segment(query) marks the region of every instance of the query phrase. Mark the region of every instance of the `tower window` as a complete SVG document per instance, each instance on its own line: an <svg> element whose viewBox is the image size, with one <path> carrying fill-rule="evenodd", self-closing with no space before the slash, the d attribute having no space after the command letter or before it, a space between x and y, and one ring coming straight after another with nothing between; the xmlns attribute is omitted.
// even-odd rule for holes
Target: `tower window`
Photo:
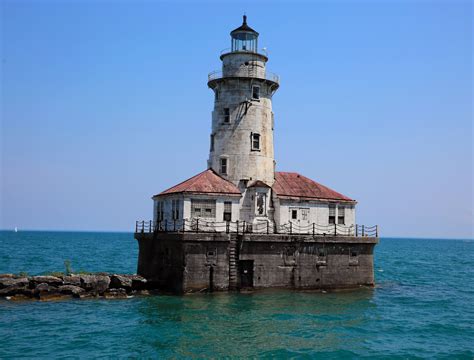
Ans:
<svg viewBox="0 0 474 360"><path fill-rule="evenodd" d="M260 98L260 86L253 86L252 89L252 99L259 100Z"/></svg>
<svg viewBox="0 0 474 360"><path fill-rule="evenodd" d="M224 108L224 123L230 123L230 109L228 108Z"/></svg>
<svg viewBox="0 0 474 360"><path fill-rule="evenodd" d="M218 101L219 99L219 90L216 89L215 92L215 101Z"/></svg>
<svg viewBox="0 0 474 360"><path fill-rule="evenodd" d="M220 161L220 173L225 175L226 173L227 175L227 159L225 158L221 158Z"/></svg>
<svg viewBox="0 0 474 360"><path fill-rule="evenodd" d="M211 134L210 137L210 151L213 152L214 150L214 139L215 135L213 134Z"/></svg>
<svg viewBox="0 0 474 360"><path fill-rule="evenodd" d="M251 136L251 150L260 150L260 134L254 133L252 133Z"/></svg>
<svg viewBox="0 0 474 360"><path fill-rule="evenodd" d="M328 223L331 224L335 224L336 212L336 206L332 204L330 205L329 206L329 214Z"/></svg>

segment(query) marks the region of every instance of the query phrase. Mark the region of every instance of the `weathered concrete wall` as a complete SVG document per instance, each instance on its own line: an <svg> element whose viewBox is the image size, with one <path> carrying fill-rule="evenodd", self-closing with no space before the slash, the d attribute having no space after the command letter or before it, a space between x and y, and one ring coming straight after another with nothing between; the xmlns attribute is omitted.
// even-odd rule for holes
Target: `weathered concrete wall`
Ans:
<svg viewBox="0 0 474 360"><path fill-rule="evenodd" d="M136 234L140 248L138 274L158 284L164 289L176 292L191 292L209 290L228 290L229 286L231 240L236 240L237 248L237 261L248 260L253 261L253 267L248 271L253 272L252 281L255 288L277 287L299 289L332 289L374 285L373 252L374 247L378 242L378 238L344 237L321 237L268 234L251 234L239 235L235 234L185 233L168 234L158 234L155 239L152 234ZM242 277L238 277L237 287L241 286Z"/></svg>

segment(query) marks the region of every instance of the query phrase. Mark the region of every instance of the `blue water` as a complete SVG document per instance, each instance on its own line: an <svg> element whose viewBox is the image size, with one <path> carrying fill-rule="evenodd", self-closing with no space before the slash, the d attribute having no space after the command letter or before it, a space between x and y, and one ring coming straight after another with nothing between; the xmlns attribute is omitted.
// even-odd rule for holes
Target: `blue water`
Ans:
<svg viewBox="0 0 474 360"><path fill-rule="evenodd" d="M413 239L390 239L386 238L376 248L375 262L377 287L373 289L328 293L277 291L264 291L247 294L208 294L185 296L160 296L142 297L125 300L72 300L52 302L16 302L0 301L0 358L25 357L86 357L144 357L148 358L231 357L297 358L304 357L347 358L375 357L380 358L474 358L474 241ZM33 274L64 270L64 260L70 260L73 270L132 273L136 270L137 244L131 234L118 233L0 232L0 272L26 272Z"/></svg>

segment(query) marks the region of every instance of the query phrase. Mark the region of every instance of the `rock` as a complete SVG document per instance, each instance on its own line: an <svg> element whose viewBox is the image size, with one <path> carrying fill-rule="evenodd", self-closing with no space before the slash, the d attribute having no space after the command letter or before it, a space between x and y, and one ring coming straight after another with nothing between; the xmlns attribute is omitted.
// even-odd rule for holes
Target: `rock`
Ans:
<svg viewBox="0 0 474 360"><path fill-rule="evenodd" d="M147 280L144 278L138 275L131 275L132 283L132 290L145 290L147 287Z"/></svg>
<svg viewBox="0 0 474 360"><path fill-rule="evenodd" d="M22 294L18 294L11 297L7 297L7 300L15 301L30 300L31 298L31 296L29 296Z"/></svg>
<svg viewBox="0 0 474 360"><path fill-rule="evenodd" d="M110 289L105 292L104 291L104 296L106 299L119 298L127 298L127 293L125 289L123 288L113 288L115 289Z"/></svg>
<svg viewBox="0 0 474 360"><path fill-rule="evenodd" d="M14 278L10 277L6 277L4 278L0 278L0 289L9 288L7 287L16 286L26 286L30 283L27 277Z"/></svg>
<svg viewBox="0 0 474 360"><path fill-rule="evenodd" d="M39 284L45 283L54 286L59 286L63 284L63 280L61 278L54 276L34 276L30 278L30 288L34 288Z"/></svg>
<svg viewBox="0 0 474 360"><path fill-rule="evenodd" d="M127 290L130 291L132 287L132 280L129 276L123 275L112 275L110 279L112 279L110 283L109 288L122 288Z"/></svg>
<svg viewBox="0 0 474 360"><path fill-rule="evenodd" d="M74 297L79 298L81 294L85 292L86 291L82 288L78 286L70 285L63 285L58 288L59 293L68 295L72 295Z"/></svg>
<svg viewBox="0 0 474 360"><path fill-rule="evenodd" d="M88 291L90 291L94 293L103 294L108 288L110 283L110 279L109 276L103 275L81 275L81 287Z"/></svg>
<svg viewBox="0 0 474 360"><path fill-rule="evenodd" d="M3 273L5 274L0 274L0 279L3 278L16 278L17 276L13 274L9 273Z"/></svg>
<svg viewBox="0 0 474 360"><path fill-rule="evenodd" d="M35 287L34 291L34 295L40 299L47 299L53 297L51 296L57 297L59 294L58 288L47 283L40 283Z"/></svg>
<svg viewBox="0 0 474 360"><path fill-rule="evenodd" d="M20 284L15 284L5 288L1 289L0 290L0 296L12 296L20 294L31 297L32 295L32 290L27 287L24 283L18 283Z"/></svg>
<svg viewBox="0 0 474 360"><path fill-rule="evenodd" d="M78 275L69 275L63 277L63 284L65 285L69 285L80 286L81 284L81 277Z"/></svg>

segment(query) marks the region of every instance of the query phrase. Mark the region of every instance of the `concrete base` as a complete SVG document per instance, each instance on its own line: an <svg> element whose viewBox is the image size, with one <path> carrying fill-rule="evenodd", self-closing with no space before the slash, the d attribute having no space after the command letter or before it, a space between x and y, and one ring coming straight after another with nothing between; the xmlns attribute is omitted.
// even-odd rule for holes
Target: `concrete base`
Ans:
<svg viewBox="0 0 474 360"><path fill-rule="evenodd" d="M359 237L265 234L187 233L136 233L135 237L139 243L138 273L160 289L177 293L182 293L219 290L223 291L244 288L268 288L273 287L297 289L340 289L374 285L373 249L379 238Z"/></svg>

